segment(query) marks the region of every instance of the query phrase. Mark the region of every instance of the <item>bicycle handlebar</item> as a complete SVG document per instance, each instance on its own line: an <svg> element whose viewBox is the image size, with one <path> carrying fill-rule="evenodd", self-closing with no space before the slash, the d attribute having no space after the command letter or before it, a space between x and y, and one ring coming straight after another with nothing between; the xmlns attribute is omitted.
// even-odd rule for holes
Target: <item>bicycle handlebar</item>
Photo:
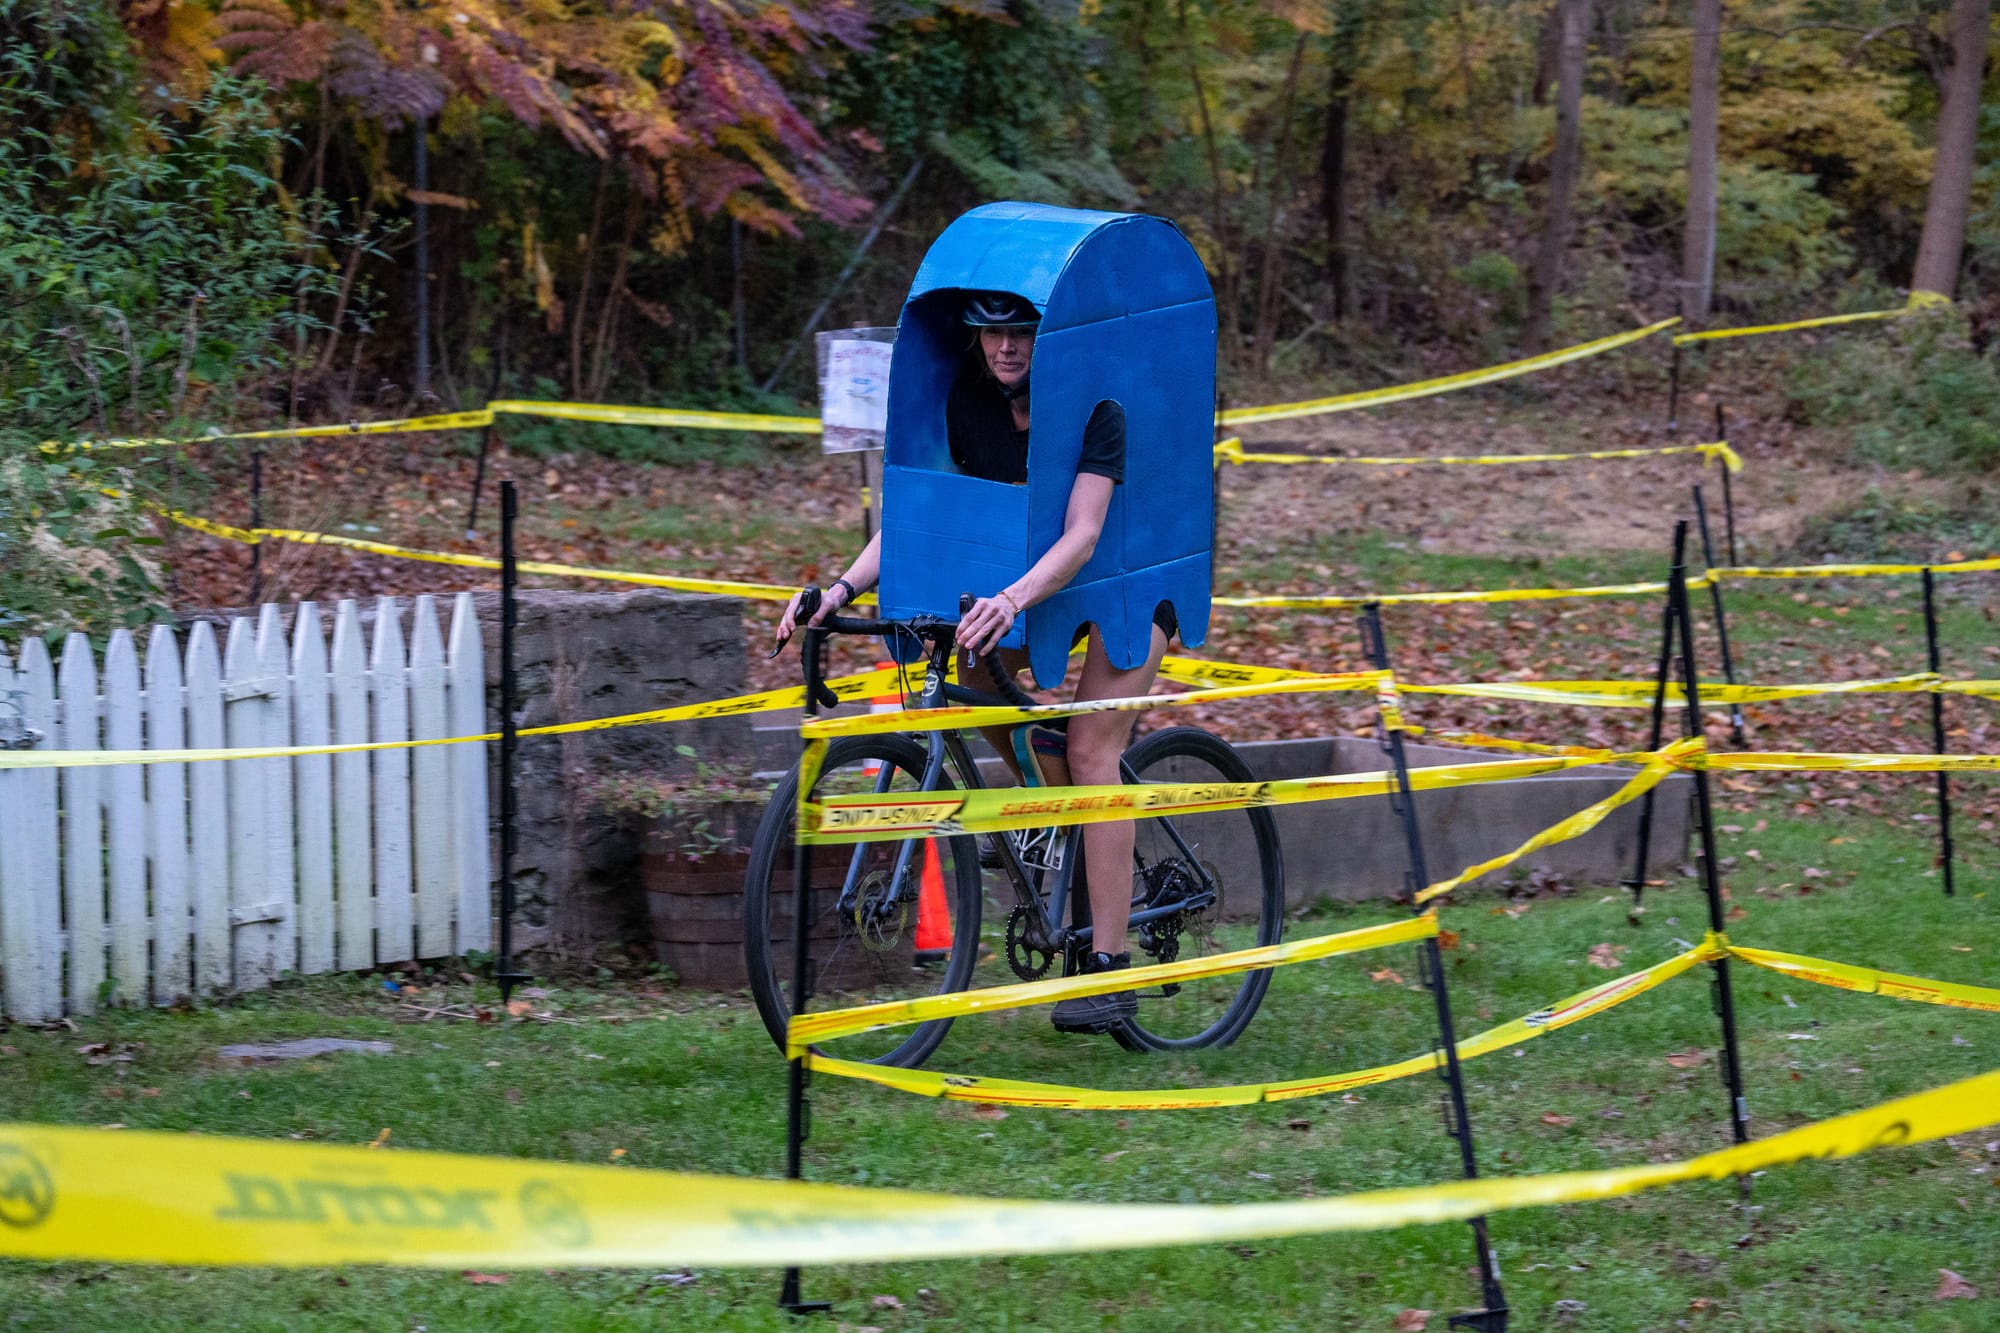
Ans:
<svg viewBox="0 0 2000 1333"><path fill-rule="evenodd" d="M887 636L908 633L949 650L955 637L956 623L924 614L907 620L871 619L829 615L818 625L806 625L823 605L823 593L817 585L806 585L801 593L795 620L807 630L801 653L806 687L817 704L830 709L839 706L839 698L825 685L821 662L824 639L830 633ZM1040 702L1022 690L1002 663L997 646L979 657L999 696L1016 707L1034 707ZM975 599L969 593L960 595L960 616L968 612ZM773 651L772 657L785 646L782 639Z"/></svg>

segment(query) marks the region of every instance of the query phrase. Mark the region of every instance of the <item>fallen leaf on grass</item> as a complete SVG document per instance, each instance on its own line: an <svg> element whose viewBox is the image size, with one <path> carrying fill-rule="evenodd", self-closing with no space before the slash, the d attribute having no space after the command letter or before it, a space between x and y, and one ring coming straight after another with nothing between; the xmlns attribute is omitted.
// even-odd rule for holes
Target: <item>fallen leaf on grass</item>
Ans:
<svg viewBox="0 0 2000 1333"><path fill-rule="evenodd" d="M1001 1107L990 1105L980 1105L970 1113L972 1118L983 1121L996 1122L1008 1118L1008 1112Z"/></svg>
<svg viewBox="0 0 2000 1333"><path fill-rule="evenodd" d="M392 1136L392 1130L388 1127L383 1127L374 1140L365 1146L371 1149L378 1149L384 1147Z"/></svg>
<svg viewBox="0 0 2000 1333"><path fill-rule="evenodd" d="M1390 1327L1398 1333L1420 1333L1427 1328L1432 1312L1428 1310L1411 1308L1403 1310L1396 1314Z"/></svg>
<svg viewBox="0 0 2000 1333"><path fill-rule="evenodd" d="M1500 908L1500 912L1508 917L1517 919L1529 910L1531 905L1527 903L1522 903L1517 905Z"/></svg>
<svg viewBox="0 0 2000 1333"><path fill-rule="evenodd" d="M1725 915L1727 921L1740 921L1747 918L1748 913L1742 906L1732 906Z"/></svg>
<svg viewBox="0 0 2000 1333"><path fill-rule="evenodd" d="M1596 944L1588 951L1588 960L1591 965L1606 970L1617 970L1622 964L1621 955L1629 946L1607 943Z"/></svg>
<svg viewBox="0 0 2000 1333"><path fill-rule="evenodd" d="M506 1009L510 1016L521 1018L529 1014L532 1008L531 1002L525 1000L512 1000L507 1003Z"/></svg>
<svg viewBox="0 0 2000 1333"><path fill-rule="evenodd" d="M868 1325L852 1325L842 1322L837 1325L837 1333L885 1333L880 1326Z"/></svg>
<svg viewBox="0 0 2000 1333"><path fill-rule="evenodd" d="M1933 1300L1959 1299L1975 1299L1978 1295L1978 1288L1968 1282L1952 1270L1939 1268L1940 1281Z"/></svg>
<svg viewBox="0 0 2000 1333"><path fill-rule="evenodd" d="M1688 1306L1689 1312L1698 1314L1712 1312L1719 1306L1719 1302L1712 1298L1702 1297L1696 1297L1691 1299Z"/></svg>
<svg viewBox="0 0 2000 1333"><path fill-rule="evenodd" d="M474 1285L485 1285L496 1286L509 1284L509 1276L504 1274L477 1272L473 1270L463 1270L462 1277L468 1283Z"/></svg>
<svg viewBox="0 0 2000 1333"><path fill-rule="evenodd" d="M904 1308L903 1303L899 1298L892 1294L878 1294L871 1299L872 1308L883 1309L900 1310Z"/></svg>
<svg viewBox="0 0 2000 1333"><path fill-rule="evenodd" d="M1449 951L1457 949L1461 938L1459 932L1441 928L1438 932L1437 939L1439 948L1444 951Z"/></svg>
<svg viewBox="0 0 2000 1333"><path fill-rule="evenodd" d="M1303 1118L1294 1118L1286 1121L1286 1128L1298 1131L1306 1131L1311 1129L1311 1121Z"/></svg>
<svg viewBox="0 0 2000 1333"><path fill-rule="evenodd" d="M1378 983L1399 984L1403 983L1403 977L1392 968L1385 968L1369 973L1371 980Z"/></svg>
<svg viewBox="0 0 2000 1333"><path fill-rule="evenodd" d="M1542 1114L1540 1118L1543 1123L1562 1128L1570 1127L1574 1122L1574 1117L1551 1112Z"/></svg>
<svg viewBox="0 0 2000 1333"><path fill-rule="evenodd" d="M1801 870L1802 878L1809 879L1825 878L1828 872L1822 869L1814 867L1806 867Z"/></svg>
<svg viewBox="0 0 2000 1333"><path fill-rule="evenodd" d="M614 1162L620 1160L628 1155L628 1150L622 1147L612 1148L609 1154L608 1160Z"/></svg>
<svg viewBox="0 0 2000 1333"><path fill-rule="evenodd" d="M1706 1053L1698 1050L1669 1053L1664 1059L1672 1067L1682 1069L1692 1068L1702 1064L1706 1057Z"/></svg>

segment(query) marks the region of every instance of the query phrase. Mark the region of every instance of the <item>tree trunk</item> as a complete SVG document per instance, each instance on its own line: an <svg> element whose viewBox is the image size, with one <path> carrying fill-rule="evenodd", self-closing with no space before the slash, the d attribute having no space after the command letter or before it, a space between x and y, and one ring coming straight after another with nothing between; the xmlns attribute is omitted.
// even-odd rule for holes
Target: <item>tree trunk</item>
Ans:
<svg viewBox="0 0 2000 1333"><path fill-rule="evenodd" d="M1948 298L1954 293L1961 259L1970 199L1991 0L1953 0L1949 18L1950 60L1941 80L1941 102L1933 175L1928 194L1924 223L1911 285L1912 291L1932 292Z"/></svg>
<svg viewBox="0 0 2000 1333"><path fill-rule="evenodd" d="M1279 241L1280 221L1285 201L1291 194L1289 163L1293 115L1297 86L1308 35L1303 31L1298 36L1281 95L1279 137L1268 190L1266 221L1253 338L1253 365L1258 376L1267 375L1276 329L1276 290L1283 249Z"/></svg>
<svg viewBox="0 0 2000 1333"><path fill-rule="evenodd" d="M1522 338L1524 350L1531 355L1546 350L1551 330L1553 300L1562 280L1565 253L1570 234L1573 196L1580 169L1580 105L1591 10L1590 0L1559 0L1558 11L1562 26L1561 51L1559 62L1555 140L1549 180L1547 213L1529 284L1526 321Z"/></svg>
<svg viewBox="0 0 2000 1333"><path fill-rule="evenodd" d="M1333 295L1333 317L1337 322L1347 318L1351 309L1349 274L1349 239L1347 197L1347 126L1351 93L1349 74L1338 59L1330 61L1329 89L1322 160L1322 207L1327 249L1326 267Z"/></svg>
<svg viewBox="0 0 2000 1333"><path fill-rule="evenodd" d="M584 398L583 337L602 227L605 198L610 176L611 160L607 157L602 161L595 192L590 224L584 248L584 263L571 316L569 360L569 391L573 401Z"/></svg>
<svg viewBox="0 0 2000 1333"><path fill-rule="evenodd" d="M1235 366L1240 348L1240 322L1236 299L1237 291L1236 274L1230 263L1230 246L1225 234L1224 207L1224 188L1218 144L1197 53L1190 32L1187 0L1178 0L1177 22L1188 75L1196 101L1206 149L1211 181L1211 231L1216 252L1220 281L1219 318L1222 356L1226 365Z"/></svg>
<svg viewBox="0 0 2000 1333"><path fill-rule="evenodd" d="M1702 321L1709 315L1713 292L1716 235L1718 118L1722 0L1694 0L1690 95L1687 206L1684 231L1681 315L1690 323Z"/></svg>

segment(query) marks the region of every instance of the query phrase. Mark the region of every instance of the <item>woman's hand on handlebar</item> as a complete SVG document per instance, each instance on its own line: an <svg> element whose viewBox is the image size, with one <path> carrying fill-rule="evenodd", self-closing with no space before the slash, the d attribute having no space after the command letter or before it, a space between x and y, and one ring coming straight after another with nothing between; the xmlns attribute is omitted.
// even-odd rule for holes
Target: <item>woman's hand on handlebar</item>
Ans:
<svg viewBox="0 0 2000 1333"><path fill-rule="evenodd" d="M1002 595L977 599L962 615L959 623L957 640L960 647L981 656L997 647L1000 640L1012 629L1018 614Z"/></svg>
<svg viewBox="0 0 2000 1333"><path fill-rule="evenodd" d="M776 645L773 654L787 643L799 627L801 620L802 604L816 603L816 607L808 609L803 621L807 627L816 627L846 606L848 601L847 587L837 581L832 587L822 590L816 587L807 587L794 594L782 615L776 631Z"/></svg>

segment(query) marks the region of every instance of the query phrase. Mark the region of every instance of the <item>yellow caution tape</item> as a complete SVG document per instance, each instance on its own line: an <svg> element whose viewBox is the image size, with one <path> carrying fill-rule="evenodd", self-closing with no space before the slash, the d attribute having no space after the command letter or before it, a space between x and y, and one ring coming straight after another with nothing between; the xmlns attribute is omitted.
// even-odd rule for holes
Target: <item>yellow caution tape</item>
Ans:
<svg viewBox="0 0 2000 1333"><path fill-rule="evenodd" d="M1725 442L1583 452L1454 456L1355 456L1254 452L1246 452L1240 439L1230 437L1214 445L1215 460L1236 465L1252 463L1275 464L1312 464L1381 466L1448 465L1493 465L1614 460L1665 455L1700 454L1705 461L1720 459L1733 473L1743 470L1743 459Z"/></svg>
<svg viewBox="0 0 2000 1333"><path fill-rule="evenodd" d="M908 709L898 712L817 719L806 722L800 732L809 739L897 732L916 732L1007 725L1095 713L1193 707L1221 701L1277 694L1356 692L1374 691L1389 672L1366 671L1322 674L1300 673L1283 679L1208 688L1186 693L1119 698L1025 707L956 705L931 709Z"/></svg>
<svg viewBox="0 0 2000 1333"><path fill-rule="evenodd" d="M1599 707L1651 707L1658 683L1597 680L1531 680L1515 682L1474 682L1425 685L1398 683L1403 692ZM1972 681L1947 683L1934 673L1915 673L1904 676L1855 681L1777 685L1702 683L1699 693L1704 704L1761 702L1847 694L1911 693L1958 688L1953 692L1979 694L1997 682ZM1664 695L1670 704L1684 703L1687 693L1679 681L1669 681Z"/></svg>
<svg viewBox="0 0 2000 1333"><path fill-rule="evenodd" d="M493 421L493 409L485 409L413 418L245 432L223 433L175 439L159 437L76 441L71 447L85 450L175 447L191 444L212 442L298 439L454 430L490 426ZM50 442L43 449L59 449L63 446Z"/></svg>
<svg viewBox="0 0 2000 1333"><path fill-rule="evenodd" d="M1729 953L1747 963L1786 974L1802 980L1843 989L1967 1009L2000 1012L2000 989L1912 977L1872 968L1756 948L1730 946Z"/></svg>
<svg viewBox="0 0 2000 1333"><path fill-rule="evenodd" d="M822 421L817 417L697 410L514 400L499 400L488 405L492 413L666 428L684 428L817 435L822 433Z"/></svg>
<svg viewBox="0 0 2000 1333"><path fill-rule="evenodd" d="M0 1125L0 1153L8 1183L0 1255L43 1261L294 1267L371 1264L450 1269L768 1267L1040 1253L1060 1254L1224 1242L1451 1222L1509 1209L1608 1199L1678 1182L1723 1179L1809 1158L1838 1158L1982 1129L2000 1114L2000 1070L1684 1161L1442 1184L1273 1203L1184 1205L1083 1203L965 1197L849 1186L163 1133Z"/></svg>
<svg viewBox="0 0 2000 1333"><path fill-rule="evenodd" d="M1157 677L1163 680L1205 687L1217 687L1308 679L1322 674L1309 671L1238 663L1231 663L1169 655L1162 658Z"/></svg>
<svg viewBox="0 0 2000 1333"><path fill-rule="evenodd" d="M1597 597L1660 595L1669 590L1666 582L1638 582L1624 584L1563 588L1508 589L1384 594L1339 595L1285 594L1272 595L1214 596L1213 605L1250 608L1280 607L1306 609L1332 609L1357 608L1373 603L1385 605L1414 604L1493 603ZM1707 580L1689 579L1689 589L1708 587Z"/></svg>
<svg viewBox="0 0 2000 1333"><path fill-rule="evenodd" d="M1110 1090L882 1066L809 1053L804 1057L812 1070L868 1082L916 1095L984 1104L1079 1110L1136 1111L1193 1109L1254 1104L1327 1095L1434 1071L1445 1063L1437 1051L1364 1070L1243 1085L1164 1090ZM1457 1044L1462 1061L1514 1046L1614 1007L1723 952L1707 943L1647 969L1602 983Z"/></svg>
<svg viewBox="0 0 2000 1333"><path fill-rule="evenodd" d="M1216 414L1218 424L1236 425L1353 410L1424 397L1496 382L1605 353L1651 336L1681 322L1676 317L1637 329L1508 363L1419 382L1271 406L1234 409Z"/></svg>
<svg viewBox="0 0 2000 1333"><path fill-rule="evenodd" d="M2000 556L1983 559L1935 564L1843 563L1801 566L1757 567L1713 567L1707 571L1709 579L1784 579L1921 575L1927 569L1937 575L2000 571Z"/></svg>
<svg viewBox="0 0 2000 1333"><path fill-rule="evenodd" d="M338 535L286 529L243 529L177 511L162 513L176 524L213 536L253 545L269 540L305 545L332 546L385 556L473 568L497 570L503 566L498 558L460 553L420 550ZM521 573L620 582L692 592L734 596L756 600L788 601L799 590L793 587L605 569L529 560L516 560L516 570ZM873 603L872 593L857 601Z"/></svg>
<svg viewBox="0 0 2000 1333"><path fill-rule="evenodd" d="M1876 772L1905 771L1942 772L1969 772L2000 771L2000 755L1962 755L1793 752L1731 752L1727 753L1708 753L1701 762L1709 769L1794 771L1830 771L1834 770Z"/></svg>
<svg viewBox="0 0 2000 1333"><path fill-rule="evenodd" d="M1683 346L1699 342L1757 336L1786 331L1792 331L1901 317L1909 312L1910 307L1820 317L1760 326L1747 326L1694 332L1675 335L1672 341L1675 346Z"/></svg>
<svg viewBox="0 0 2000 1333"><path fill-rule="evenodd" d="M800 803L801 841L823 845L1070 825L1382 795L1395 789L1393 774L1373 772L1245 782L1182 783L961 790L832 796L818 804ZM1535 776L1600 762L1593 758L1538 757L1418 768L1411 773L1411 788L1425 790Z"/></svg>
<svg viewBox="0 0 2000 1333"><path fill-rule="evenodd" d="M802 1055L811 1045L849 1035L976 1013L992 1013L1182 980L1197 979L1327 958L1435 936L1438 930L1435 914L1425 913L1405 920L1323 936L1106 973L1088 974L792 1016L787 1031L787 1057Z"/></svg>
<svg viewBox="0 0 2000 1333"><path fill-rule="evenodd" d="M44 769L277 758L489 742L501 739L498 732L442 738L298 746L119 751L53 750L42 751L0 750L0 769ZM521 729L515 734L522 739L744 714L804 706L804 687L794 686L722 699L610 717ZM895 668L879 668L825 682L843 700L865 699L897 686L900 672Z"/></svg>
<svg viewBox="0 0 2000 1333"><path fill-rule="evenodd" d="M1415 902L1421 905L1488 873L1507 866L1540 849L1582 835L1597 826L1611 811L1636 799L1670 776L1686 757L1700 754L1704 744L1698 739L1690 739L1667 747L1651 760L1619 790L1532 836L1514 850L1469 867L1451 877L1429 885L1415 893ZM1579 755L1562 760L1567 764L1590 763L1591 759ZM1425 769L1412 773L1412 785L1418 785L1415 780Z"/></svg>

